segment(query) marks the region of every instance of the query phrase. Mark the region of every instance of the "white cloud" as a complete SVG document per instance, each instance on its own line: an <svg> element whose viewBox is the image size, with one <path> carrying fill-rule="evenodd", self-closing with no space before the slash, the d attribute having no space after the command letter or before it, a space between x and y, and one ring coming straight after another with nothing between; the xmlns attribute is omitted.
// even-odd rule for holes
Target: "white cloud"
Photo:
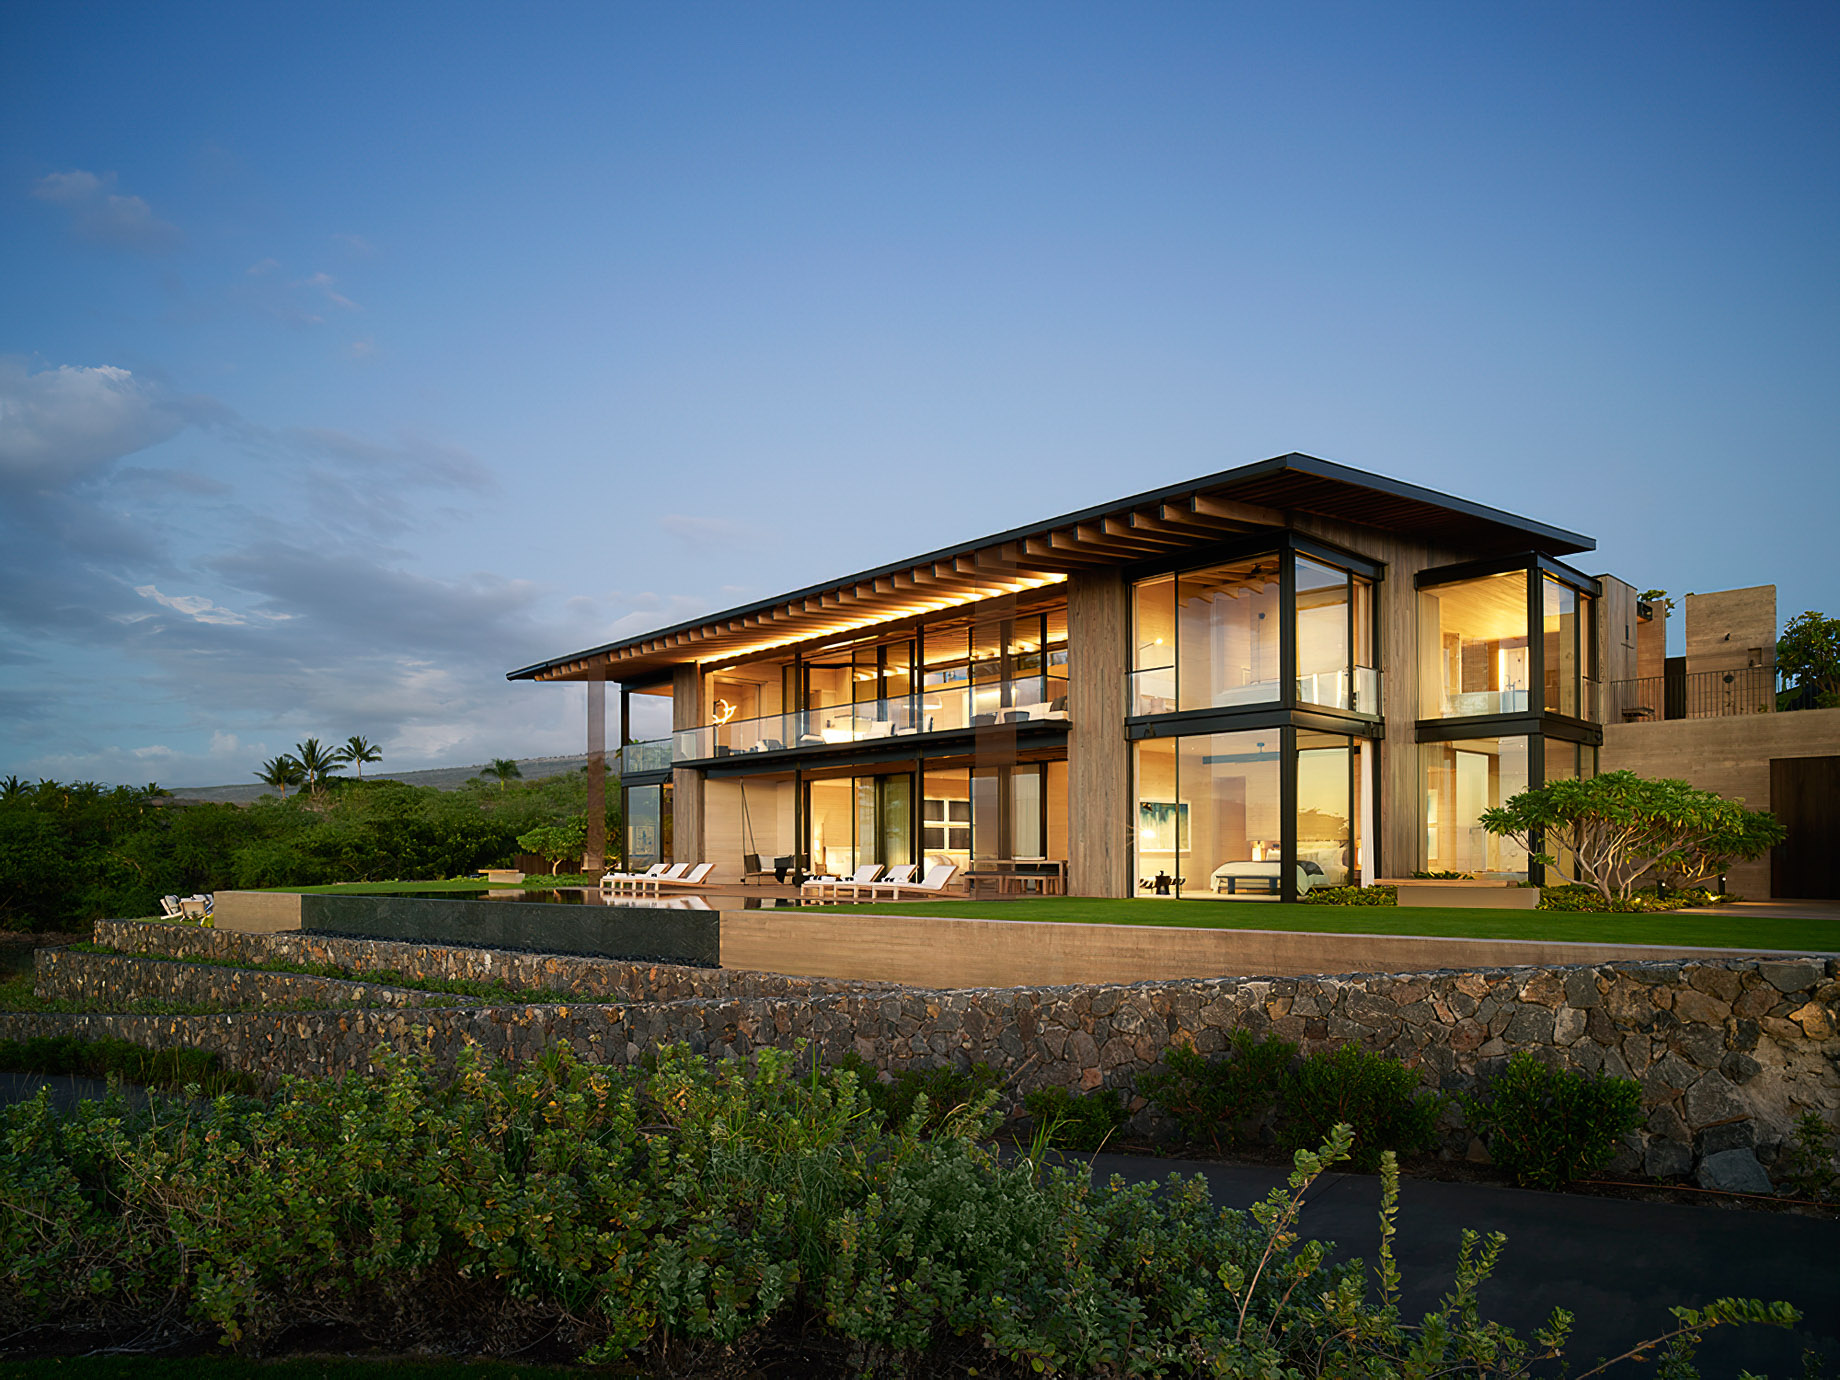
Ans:
<svg viewBox="0 0 1840 1380"><path fill-rule="evenodd" d="M30 373L18 358L0 358L0 478L38 489L58 488L95 475L123 456L171 438L185 426L196 405L168 399L123 368L67 366Z"/></svg>
<svg viewBox="0 0 1840 1380"><path fill-rule="evenodd" d="M91 242L151 253L165 253L177 248L183 239L176 227L156 217L148 203L140 197L113 192L116 176L112 171L101 176L81 169L45 176L33 187L33 196L70 213L72 231Z"/></svg>
<svg viewBox="0 0 1840 1380"><path fill-rule="evenodd" d="M163 593L154 585L135 586L135 594L187 616L200 623L241 627L252 626L258 618L273 622L288 619L292 614L259 612L253 616L238 613L222 606L203 596L171 596ZM121 621L139 622L140 618L127 618Z"/></svg>

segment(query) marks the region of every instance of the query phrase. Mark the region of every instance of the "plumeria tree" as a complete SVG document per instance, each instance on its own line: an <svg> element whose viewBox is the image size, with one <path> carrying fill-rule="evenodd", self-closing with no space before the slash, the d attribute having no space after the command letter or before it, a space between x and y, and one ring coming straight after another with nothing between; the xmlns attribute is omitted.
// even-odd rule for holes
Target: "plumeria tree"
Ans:
<svg viewBox="0 0 1840 1380"><path fill-rule="evenodd" d="M1644 778L1629 770L1589 778L1556 780L1512 797L1505 805L1483 811L1479 823L1490 833L1514 840L1534 858L1569 882L1590 886L1606 898L1626 899L1642 878L1674 876L1685 885L1719 875L1734 861L1754 859L1782 840L1786 831L1774 816L1677 780ZM1576 876L1567 876L1554 854L1568 850Z"/></svg>

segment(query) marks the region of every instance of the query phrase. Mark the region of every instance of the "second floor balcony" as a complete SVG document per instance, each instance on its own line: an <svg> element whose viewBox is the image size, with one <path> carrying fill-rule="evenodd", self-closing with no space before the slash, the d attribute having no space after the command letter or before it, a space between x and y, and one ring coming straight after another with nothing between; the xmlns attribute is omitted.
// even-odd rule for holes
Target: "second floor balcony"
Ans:
<svg viewBox="0 0 1840 1380"><path fill-rule="evenodd" d="M821 748L1006 725L1021 727L1036 724L1065 723L1068 719L1065 682L1055 677L1032 676L1013 680L930 687L923 692L733 720L677 731L670 741L672 762L691 762L746 753L775 753L801 748Z"/></svg>

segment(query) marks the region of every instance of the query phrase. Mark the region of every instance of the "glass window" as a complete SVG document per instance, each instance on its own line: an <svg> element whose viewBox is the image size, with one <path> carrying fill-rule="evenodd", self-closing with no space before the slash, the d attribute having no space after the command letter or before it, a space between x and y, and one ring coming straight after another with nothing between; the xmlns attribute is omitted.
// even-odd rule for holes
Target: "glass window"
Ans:
<svg viewBox="0 0 1840 1380"><path fill-rule="evenodd" d="M1546 711L1579 717L1581 666L1580 599L1576 591L1548 575L1542 578L1543 596L1543 704Z"/></svg>
<svg viewBox="0 0 1840 1380"><path fill-rule="evenodd" d="M1011 841L1009 856L1016 858L1038 858L1046 856L1043 837L1043 775L1039 766L1025 765L1013 768L1010 773L1011 799L1010 803Z"/></svg>
<svg viewBox="0 0 1840 1380"><path fill-rule="evenodd" d="M1514 571L1420 590L1420 716L1427 719L1526 712L1529 708L1530 673L1526 571Z"/></svg>
<svg viewBox="0 0 1840 1380"><path fill-rule="evenodd" d="M924 776L921 829L921 845L926 867L948 862L964 869L969 867L973 845L973 818L969 771L963 768L927 767Z"/></svg>
<svg viewBox="0 0 1840 1380"><path fill-rule="evenodd" d="M1173 712L1175 708L1175 577L1168 573L1138 582L1134 587L1132 681L1132 714L1145 715Z"/></svg>
<svg viewBox="0 0 1840 1380"><path fill-rule="evenodd" d="M1338 735L1301 731L1298 736L1297 779L1297 861L1311 887L1349 885L1358 881L1358 831L1355 826L1356 783L1359 760L1359 741Z"/></svg>
<svg viewBox="0 0 1840 1380"><path fill-rule="evenodd" d="M1351 582L1347 572L1299 556L1295 561L1298 699L1306 703L1345 709L1350 707L1351 628L1350 623Z"/></svg>
<svg viewBox="0 0 1840 1380"><path fill-rule="evenodd" d="M1138 894L1148 896L1184 896L1222 900L1276 895L1281 876L1282 834L1280 804L1281 741L1278 729L1237 733L1192 735L1173 740L1153 740L1137 743L1134 835Z"/></svg>
<svg viewBox="0 0 1840 1380"><path fill-rule="evenodd" d="M1279 557L1274 554L1179 574L1176 588L1177 698L1180 710L1228 707L1269 702L1279 698L1278 669L1282 634L1279 601Z"/></svg>
<svg viewBox="0 0 1840 1380"><path fill-rule="evenodd" d="M1511 841L1485 832L1478 819L1484 810L1501 805L1528 787L1528 737L1518 736L1421 744L1419 749L1425 790L1426 870L1499 875L1525 880L1528 866L1527 853Z"/></svg>
<svg viewBox="0 0 1840 1380"><path fill-rule="evenodd" d="M625 793L626 838L625 859L628 868L644 870L661 861L669 861L662 825L664 788L658 785L628 787Z"/></svg>
<svg viewBox="0 0 1840 1380"><path fill-rule="evenodd" d="M852 779L846 776L811 781L808 785L807 814L811 869L821 874L848 877L858 865L855 820L856 793Z"/></svg>

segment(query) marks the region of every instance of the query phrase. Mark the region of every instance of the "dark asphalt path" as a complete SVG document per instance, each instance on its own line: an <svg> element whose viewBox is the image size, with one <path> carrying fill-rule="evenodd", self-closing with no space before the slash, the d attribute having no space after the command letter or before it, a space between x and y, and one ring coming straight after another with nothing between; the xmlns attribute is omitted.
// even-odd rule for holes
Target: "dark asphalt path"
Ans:
<svg viewBox="0 0 1840 1380"><path fill-rule="evenodd" d="M1409 1179L1402 1183L1395 1250L1403 1278L1404 1313L1415 1318L1434 1307L1451 1285L1462 1229L1505 1232L1507 1243L1496 1272L1481 1294L1483 1314L1528 1337L1560 1305L1576 1316L1570 1354L1574 1373L1672 1325L1669 1306L1698 1306L1723 1295L1786 1300L1803 1312L1803 1322L1793 1334L1765 1328L1719 1329L1709 1334L1700 1358L1704 1377L1735 1377L1741 1367L1780 1380L1798 1380L1804 1346L1817 1349L1830 1377L1840 1373L1840 1223L1787 1213L1631 1201ZM1371 1265L1377 1254L1379 1181L1374 1175L1327 1174L1311 1188L1300 1223L1307 1235L1336 1242L1336 1258L1361 1257ZM1092 1161L1096 1175L1159 1183L1173 1173L1204 1175L1217 1204L1244 1209L1287 1177L1277 1168L1105 1154ZM48 1084L59 1107L107 1091L99 1079L0 1073L0 1104L21 1100ZM1649 1367L1620 1367L1615 1374L1652 1375Z"/></svg>
<svg viewBox="0 0 1840 1380"><path fill-rule="evenodd" d="M1700 1356L1706 1378L1735 1376L1741 1367L1782 1380L1800 1377L1802 1348L1816 1347L1831 1377L1840 1365L1840 1223L1787 1213L1621 1200L1406 1178L1401 1185L1395 1252L1403 1279L1402 1312L1413 1319L1435 1307L1452 1283L1462 1229L1503 1232L1508 1240L1495 1274L1481 1293L1482 1313L1527 1337L1560 1305L1576 1315L1569 1353L1574 1373L1671 1327L1670 1305L1698 1306L1724 1295L1788 1301L1803 1313L1803 1322L1793 1334L1770 1328L1718 1329L1708 1334ZM1377 1176L1332 1174L1321 1177L1306 1200L1300 1224L1307 1235L1336 1242L1336 1258L1361 1257L1371 1265L1377 1256L1380 1185ZM1095 1172L1160 1182L1173 1172L1205 1175L1217 1204L1245 1208L1286 1179L1279 1169L1105 1154L1095 1158ZM1614 1374L1651 1374L1648 1367L1619 1367Z"/></svg>

